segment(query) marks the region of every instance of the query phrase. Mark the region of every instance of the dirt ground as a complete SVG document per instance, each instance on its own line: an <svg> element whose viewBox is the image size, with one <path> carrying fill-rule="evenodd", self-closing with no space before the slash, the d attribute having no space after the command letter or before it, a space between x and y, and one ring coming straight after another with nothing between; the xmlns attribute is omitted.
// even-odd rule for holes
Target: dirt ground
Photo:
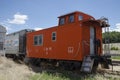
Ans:
<svg viewBox="0 0 120 80"><path fill-rule="evenodd" d="M113 71L120 71L120 66L113 66Z"/></svg>
<svg viewBox="0 0 120 80"><path fill-rule="evenodd" d="M29 69L26 65L22 64L18 64L14 62L10 59L6 59L5 57L0 57L0 80L29 80L29 77L35 73Z"/></svg>
<svg viewBox="0 0 120 80"><path fill-rule="evenodd" d="M29 77L36 74L36 72L35 72L30 68L24 64L21 64L17 63L10 59L8 59L4 57L0 57L0 80L28 80L31 78ZM113 66L113 72L112 70L112 66L111 69L105 70L102 69L101 71L101 68L99 72L102 73L107 73L106 77L107 76L109 76L109 74L115 75L119 76L117 75L120 75L120 66Z"/></svg>

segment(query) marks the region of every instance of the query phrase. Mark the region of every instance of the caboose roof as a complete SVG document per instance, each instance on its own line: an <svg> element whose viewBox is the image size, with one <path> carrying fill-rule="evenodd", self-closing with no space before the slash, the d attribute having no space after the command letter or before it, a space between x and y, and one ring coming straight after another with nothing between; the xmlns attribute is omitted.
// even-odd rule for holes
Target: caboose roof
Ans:
<svg viewBox="0 0 120 80"><path fill-rule="evenodd" d="M62 15L57 18L60 18L66 16L73 14L82 14L90 16L90 15L87 14L79 11L76 11L72 12Z"/></svg>

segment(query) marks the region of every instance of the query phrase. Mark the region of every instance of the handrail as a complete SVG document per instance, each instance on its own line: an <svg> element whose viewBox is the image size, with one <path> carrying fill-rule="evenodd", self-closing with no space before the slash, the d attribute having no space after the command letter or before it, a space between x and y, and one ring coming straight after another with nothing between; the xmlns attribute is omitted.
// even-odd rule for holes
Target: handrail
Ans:
<svg viewBox="0 0 120 80"><path fill-rule="evenodd" d="M87 54L85 52L86 48L85 50L85 45L90 46L90 41L85 41L85 39L82 43L82 46L83 50L82 48L83 54L83 55Z"/></svg>
<svg viewBox="0 0 120 80"><path fill-rule="evenodd" d="M75 55L74 54L74 58L79 54L80 48L80 42L79 42L77 51Z"/></svg>

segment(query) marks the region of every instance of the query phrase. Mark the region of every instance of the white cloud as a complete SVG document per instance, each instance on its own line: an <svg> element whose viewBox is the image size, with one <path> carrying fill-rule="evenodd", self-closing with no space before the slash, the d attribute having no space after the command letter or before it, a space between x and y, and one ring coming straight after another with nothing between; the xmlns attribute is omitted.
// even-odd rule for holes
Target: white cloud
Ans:
<svg viewBox="0 0 120 80"><path fill-rule="evenodd" d="M116 31L120 32L120 23L117 23L115 26L115 28L110 28L110 31Z"/></svg>
<svg viewBox="0 0 120 80"><path fill-rule="evenodd" d="M39 30L42 30L43 28L36 27L36 28L33 29L37 31Z"/></svg>
<svg viewBox="0 0 120 80"><path fill-rule="evenodd" d="M27 19L28 21L28 17L29 16L25 15L19 13L17 13L13 16L15 17L11 20L8 19L8 23L15 24L25 24L26 22Z"/></svg>
<svg viewBox="0 0 120 80"><path fill-rule="evenodd" d="M117 23L116 25L116 29L115 30L120 32L120 23Z"/></svg>

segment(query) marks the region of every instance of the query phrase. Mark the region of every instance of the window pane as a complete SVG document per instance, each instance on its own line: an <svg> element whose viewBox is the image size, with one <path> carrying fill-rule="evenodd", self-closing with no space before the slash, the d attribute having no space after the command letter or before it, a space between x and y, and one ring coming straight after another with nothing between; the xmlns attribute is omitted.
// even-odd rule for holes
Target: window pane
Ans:
<svg viewBox="0 0 120 80"><path fill-rule="evenodd" d="M52 37L52 40L55 41L56 39L56 37Z"/></svg>
<svg viewBox="0 0 120 80"><path fill-rule="evenodd" d="M55 41L56 39L56 32L53 32L52 35L52 40Z"/></svg>
<svg viewBox="0 0 120 80"><path fill-rule="evenodd" d="M34 45L38 45L38 37L36 36L34 36Z"/></svg>
<svg viewBox="0 0 120 80"><path fill-rule="evenodd" d="M43 36L41 34L39 37L39 45L42 45L43 43Z"/></svg>
<svg viewBox="0 0 120 80"><path fill-rule="evenodd" d="M69 22L74 22L74 15L71 15L69 18Z"/></svg>
<svg viewBox="0 0 120 80"><path fill-rule="evenodd" d="M65 23L65 19L63 18L61 18L60 21L60 25L63 25Z"/></svg>
<svg viewBox="0 0 120 80"><path fill-rule="evenodd" d="M34 36L34 45L42 45L43 43L43 35L38 35Z"/></svg>
<svg viewBox="0 0 120 80"><path fill-rule="evenodd" d="M83 20L83 16L79 15L79 20Z"/></svg>
<svg viewBox="0 0 120 80"><path fill-rule="evenodd" d="M56 36L56 35L55 31L52 35L52 36Z"/></svg>

